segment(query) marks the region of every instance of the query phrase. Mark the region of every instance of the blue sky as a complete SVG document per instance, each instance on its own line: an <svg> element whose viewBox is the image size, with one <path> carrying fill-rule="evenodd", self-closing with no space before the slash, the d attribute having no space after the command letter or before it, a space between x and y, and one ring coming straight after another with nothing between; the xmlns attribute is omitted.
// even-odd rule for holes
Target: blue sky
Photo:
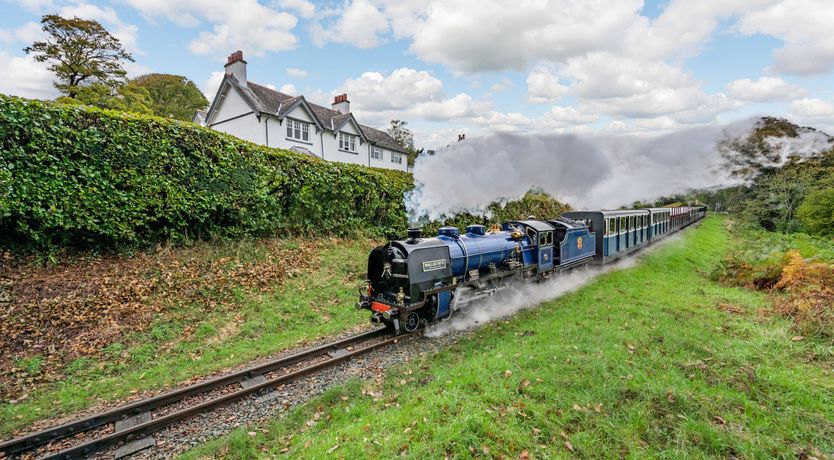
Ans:
<svg viewBox="0 0 834 460"><path fill-rule="evenodd" d="M617 132L643 134L665 133L693 126L715 124L761 114L784 116L801 123L834 132L834 39L828 28L834 23L834 9L828 0L725 0L718 2L613 0L592 2L583 0L515 1L464 0L396 2L387 0L312 2L305 0L122 0L114 1L54 0L0 0L0 66L8 70L0 76L0 93L48 99L56 95L49 72L22 52L22 48L39 37L39 16L49 12L95 19L120 38L137 60L126 68L133 76L152 71L185 75L211 95L221 77L226 56L237 49L244 51L250 79L327 106L335 93L347 92L359 122L384 128L392 117L408 120L420 146L432 148L452 143L460 132L473 137L499 131L528 132Z"/></svg>

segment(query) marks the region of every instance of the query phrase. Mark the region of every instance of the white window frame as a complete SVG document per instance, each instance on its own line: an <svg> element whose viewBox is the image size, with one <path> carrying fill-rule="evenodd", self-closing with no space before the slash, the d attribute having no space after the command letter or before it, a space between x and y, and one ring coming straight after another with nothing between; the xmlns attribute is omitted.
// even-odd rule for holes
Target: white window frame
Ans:
<svg viewBox="0 0 834 460"><path fill-rule="evenodd" d="M287 134L287 138L291 140L306 142L309 142L309 127L310 123L305 122L297 120L286 118Z"/></svg>
<svg viewBox="0 0 834 460"><path fill-rule="evenodd" d="M402 164L402 154L398 152L393 152L392 150L391 155L391 162L393 163Z"/></svg>
<svg viewBox="0 0 834 460"><path fill-rule="evenodd" d="M375 146L371 146L371 158L373 159L382 161L384 159L384 155L383 151L384 150L379 147Z"/></svg>
<svg viewBox="0 0 834 460"><path fill-rule="evenodd" d="M356 153L356 140L357 136L352 134L346 133L339 131L339 149L353 153Z"/></svg>

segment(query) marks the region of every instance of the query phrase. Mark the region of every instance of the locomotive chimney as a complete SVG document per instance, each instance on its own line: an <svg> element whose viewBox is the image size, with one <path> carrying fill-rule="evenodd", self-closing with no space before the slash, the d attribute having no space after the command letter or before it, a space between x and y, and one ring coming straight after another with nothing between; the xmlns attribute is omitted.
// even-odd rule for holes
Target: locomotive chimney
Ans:
<svg viewBox="0 0 834 460"><path fill-rule="evenodd" d="M407 232L409 238L407 242L413 244L419 242L422 234L422 232L421 228L417 227L413 228L409 228Z"/></svg>

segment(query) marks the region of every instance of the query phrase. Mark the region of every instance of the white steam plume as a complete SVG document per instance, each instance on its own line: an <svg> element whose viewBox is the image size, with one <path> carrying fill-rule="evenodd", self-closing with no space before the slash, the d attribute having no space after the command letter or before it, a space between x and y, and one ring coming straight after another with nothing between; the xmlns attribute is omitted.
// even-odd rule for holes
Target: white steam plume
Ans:
<svg viewBox="0 0 834 460"><path fill-rule="evenodd" d="M641 251L638 255L626 257L614 263L602 266L586 266L563 273L537 284L525 284L509 289L494 297L475 302L454 313L451 318L428 326L424 334L429 337L438 337L453 331L465 330L498 319L510 316L521 310L533 307L576 290L603 274L632 267L649 252L680 239L679 233L664 239Z"/></svg>
<svg viewBox="0 0 834 460"><path fill-rule="evenodd" d="M415 189L406 196L406 205L412 222L426 217L432 220L465 211L483 215L489 203L520 198L532 188L538 188L578 209L616 208L640 200L647 200L693 189L731 185L740 181L730 177L728 169L724 167L717 143L726 138L740 139L749 136L759 119L755 118L727 125L694 128L660 136L614 135L609 134L529 135L497 134L458 142L434 154L418 157L414 169ZM829 143L825 134L810 132L786 142L779 138L783 161L789 152L816 153Z"/></svg>

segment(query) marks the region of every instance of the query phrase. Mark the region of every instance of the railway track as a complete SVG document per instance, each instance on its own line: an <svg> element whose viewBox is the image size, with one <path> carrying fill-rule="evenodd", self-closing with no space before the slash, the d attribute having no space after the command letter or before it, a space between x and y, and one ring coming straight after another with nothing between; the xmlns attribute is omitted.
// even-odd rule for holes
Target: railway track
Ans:
<svg viewBox="0 0 834 460"><path fill-rule="evenodd" d="M234 372L209 379L186 387L134 402L56 426L0 442L0 458L18 456L36 457L48 459L72 459L88 457L98 452L122 444L116 454L117 458L153 445L152 434L176 423L213 409L293 381L395 342L403 337L388 337L384 327L373 330L302 351ZM63 445L72 437L79 442L69 446Z"/></svg>

